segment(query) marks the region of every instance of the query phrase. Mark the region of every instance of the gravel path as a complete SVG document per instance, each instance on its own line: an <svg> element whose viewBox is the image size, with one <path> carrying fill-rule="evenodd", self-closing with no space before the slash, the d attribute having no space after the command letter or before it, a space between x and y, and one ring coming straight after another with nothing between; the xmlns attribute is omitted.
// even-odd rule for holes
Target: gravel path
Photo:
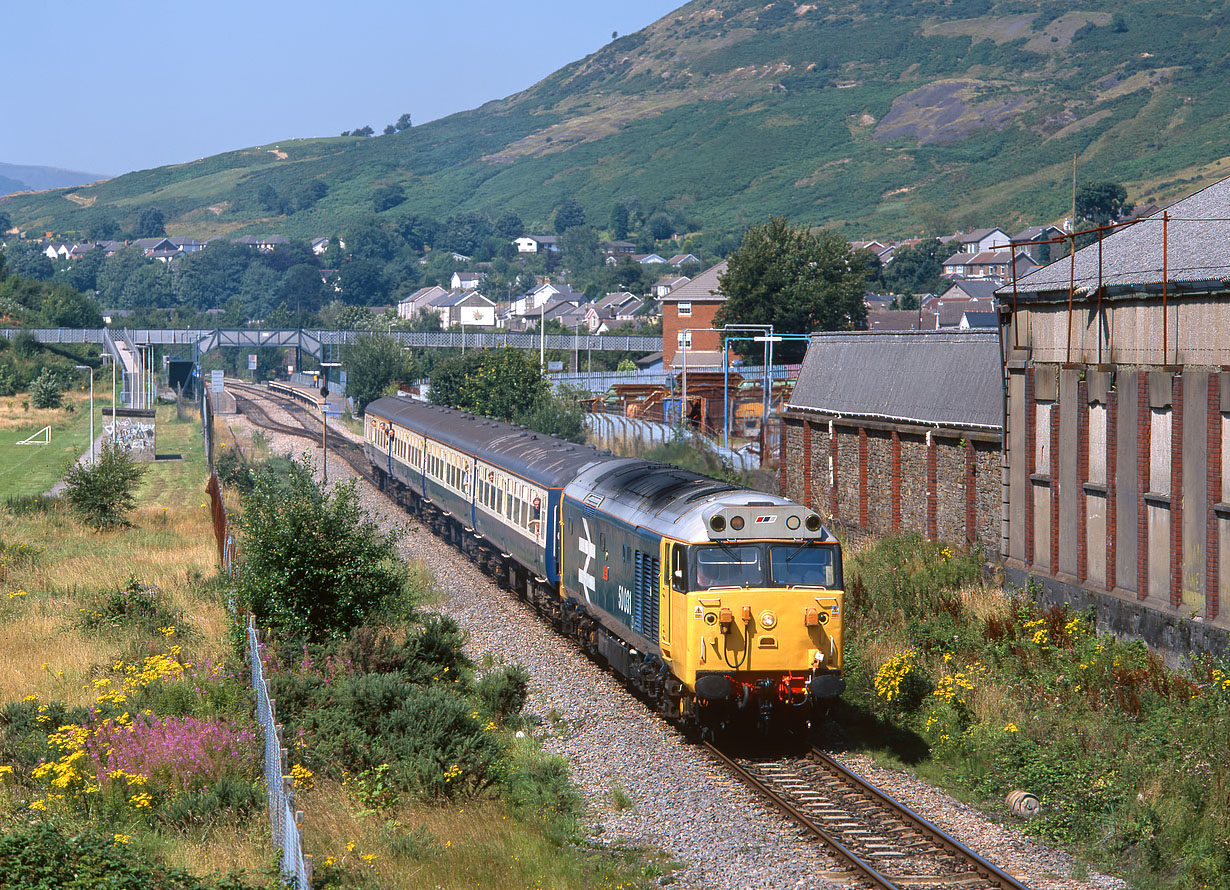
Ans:
<svg viewBox="0 0 1230 890"><path fill-rule="evenodd" d="M622 688L612 675L598 668L565 639L555 634L529 607L494 583L424 528L412 526L401 546L407 559L422 561L435 575L444 597L439 610L454 616L469 633L468 652L475 660L488 653L509 662L521 662L531 674L530 710L545 718L541 733L544 747L567 758L587 803L590 838L596 844L632 844L659 851L679 864L672 879L688 888L831 888L847 886L836 862L812 839L763 804L745 787ZM867 758L851 756L846 762L900 800L1013 874L1037 890L1106 890L1123 884L1098 875L1087 881L1070 880L1070 858L1024 838L1017 830L990 822L974 809L904 773L879 769ZM360 497L365 507L387 525L405 523L405 514L383 495L363 483ZM319 467L320 450L301 439L270 433L271 448L277 453L302 454L307 447ZM355 476L339 458L329 460L330 482ZM358 437L332 424L341 436ZM231 423L238 429L248 424L242 418ZM632 805L620 807L625 793Z"/></svg>

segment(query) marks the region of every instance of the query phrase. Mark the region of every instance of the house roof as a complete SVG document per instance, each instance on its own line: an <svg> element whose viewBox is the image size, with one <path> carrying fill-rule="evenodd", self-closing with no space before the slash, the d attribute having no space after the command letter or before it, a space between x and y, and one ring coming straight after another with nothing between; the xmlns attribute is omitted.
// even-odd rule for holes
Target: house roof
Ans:
<svg viewBox="0 0 1230 890"><path fill-rule="evenodd" d="M1007 233L998 227L991 227L989 228L978 228L957 236L960 241L967 243L973 241L979 241L997 232L1007 237Z"/></svg>
<svg viewBox="0 0 1230 890"><path fill-rule="evenodd" d="M1169 288L1225 291L1230 280L1230 178L1224 179L1170 206L1164 230L1162 217L1157 215L1135 221L1101 240L1101 263L1096 242L1077 251L1074 259L1066 257L1017 280L1017 300L1066 298L1070 282L1081 297L1095 292L1101 282L1110 298L1122 293L1161 290L1164 267ZM999 294L1011 293L1011 287L1000 289Z"/></svg>
<svg viewBox="0 0 1230 890"><path fill-rule="evenodd" d="M963 319L966 325L972 329L993 329L998 330L998 313L992 310L966 310L963 315Z"/></svg>
<svg viewBox="0 0 1230 890"><path fill-rule="evenodd" d="M708 301L725 301L726 297L720 292L718 281L720 275L724 274L727 268L727 261L723 261L703 271L686 283L676 287L661 298L665 302L689 301L693 302Z"/></svg>
<svg viewBox="0 0 1230 890"><path fill-rule="evenodd" d="M792 410L845 417L856 417L972 429L1002 429L1002 389L998 332L989 331L962 331L925 333L823 333L813 336L788 407Z"/></svg>
<svg viewBox="0 0 1230 890"><path fill-rule="evenodd" d="M723 367L723 353L719 350L676 350L669 365L673 369L682 369L684 365L684 357L686 353L687 369L699 371L714 368L719 369Z"/></svg>
<svg viewBox="0 0 1230 890"><path fill-rule="evenodd" d="M937 326L937 318L936 313L925 310L871 310L866 313L868 331L935 331Z"/></svg>
<svg viewBox="0 0 1230 890"><path fill-rule="evenodd" d="M1032 241L1035 239L1047 240L1055 236L1049 233L1056 232L1063 235L1062 229L1052 224L1030 226L1013 236L1013 241ZM1045 232L1047 238L1042 238Z"/></svg>
<svg viewBox="0 0 1230 890"><path fill-rule="evenodd" d="M966 252L961 252L952 255L943 261L943 265L964 265L974 258L975 254Z"/></svg>
<svg viewBox="0 0 1230 890"><path fill-rule="evenodd" d="M994 292L999 286L995 281L983 279L962 279L954 282L939 298L943 301L949 301L963 297L975 300L991 300L994 296Z"/></svg>

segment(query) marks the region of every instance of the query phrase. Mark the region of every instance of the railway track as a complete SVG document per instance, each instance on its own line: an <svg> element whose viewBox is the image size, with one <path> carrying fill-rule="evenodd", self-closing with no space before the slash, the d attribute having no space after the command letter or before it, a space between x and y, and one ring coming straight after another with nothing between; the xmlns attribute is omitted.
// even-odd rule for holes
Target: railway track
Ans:
<svg viewBox="0 0 1230 890"><path fill-rule="evenodd" d="M813 748L804 756L769 759L743 757L727 753L709 742L704 746L738 777L828 847L847 866L849 877L860 885L887 890L958 888L967 890L1028 890L1023 884L973 852L921 816L896 801L823 752Z"/></svg>
<svg viewBox="0 0 1230 890"><path fill-rule="evenodd" d="M257 426L287 435L319 442L321 417L288 397L268 392L261 387L228 381L226 385L236 400L238 411L251 419ZM375 485L375 479L361 446L336 433L328 439L328 448L333 455L340 458L366 481ZM272 401L298 421L300 425L296 426L277 421L259 404L259 400Z"/></svg>
<svg viewBox="0 0 1230 890"><path fill-rule="evenodd" d="M820 840L845 865L845 871L830 876L854 886L894 890L1029 890L1023 884L972 851L921 816L896 801L815 747L804 755L770 759L738 756L707 742L703 746L739 778L806 831ZM239 408L256 426L318 442L321 417L289 397L254 386L227 382ZM330 449L368 482L376 483L361 447L339 435L330 439ZM299 427L273 419L260 401L274 402L299 422Z"/></svg>

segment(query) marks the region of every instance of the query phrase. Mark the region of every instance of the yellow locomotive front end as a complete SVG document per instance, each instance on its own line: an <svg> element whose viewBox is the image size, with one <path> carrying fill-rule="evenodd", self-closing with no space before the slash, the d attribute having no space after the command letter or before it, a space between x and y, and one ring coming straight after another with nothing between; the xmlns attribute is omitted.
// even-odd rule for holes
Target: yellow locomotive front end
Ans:
<svg viewBox="0 0 1230 890"><path fill-rule="evenodd" d="M757 723L790 723L812 718L816 710L832 703L843 690L842 651L844 600L840 544L821 524L817 515L796 504L715 505L704 514L707 542L663 541L662 604L668 607L669 620L662 623L661 648L677 679L692 692L702 724L748 723L748 708L758 711Z"/></svg>

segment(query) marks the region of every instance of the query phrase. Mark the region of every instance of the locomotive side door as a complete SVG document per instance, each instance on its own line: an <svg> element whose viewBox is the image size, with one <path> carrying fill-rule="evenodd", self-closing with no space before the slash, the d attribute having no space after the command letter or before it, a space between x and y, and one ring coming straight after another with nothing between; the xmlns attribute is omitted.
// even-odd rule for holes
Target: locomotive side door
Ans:
<svg viewBox="0 0 1230 890"><path fill-rule="evenodd" d="M683 545L664 538L661 543L659 590L660 640L663 656L667 660L671 660L672 650L672 630L680 619L674 613L677 608L682 608L687 600L679 593L686 593L685 551Z"/></svg>

